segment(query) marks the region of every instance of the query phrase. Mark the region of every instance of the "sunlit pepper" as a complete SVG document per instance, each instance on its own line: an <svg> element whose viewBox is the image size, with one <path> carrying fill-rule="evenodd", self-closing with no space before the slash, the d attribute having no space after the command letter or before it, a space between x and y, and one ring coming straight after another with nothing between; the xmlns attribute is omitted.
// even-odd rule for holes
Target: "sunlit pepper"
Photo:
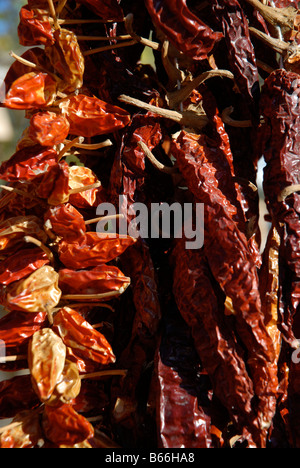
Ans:
<svg viewBox="0 0 300 468"><path fill-rule="evenodd" d="M21 8L20 13L20 22L18 28L18 32L19 40L20 44L24 46L45 45L53 45L55 41L54 40L52 28L51 24L49 20L49 12L46 10L36 8L32 10L27 4Z"/></svg>
<svg viewBox="0 0 300 468"><path fill-rule="evenodd" d="M70 126L66 118L62 115L51 112L38 112L32 116L28 132L28 136L35 144L39 144L43 146L47 146L51 147L63 142L67 137L69 133Z"/></svg>
<svg viewBox="0 0 300 468"><path fill-rule="evenodd" d="M78 312L67 307L63 307L55 316L53 329L62 339L65 345L75 350L80 355L103 365L111 364L115 362L115 357L110 345L104 336L90 325Z"/></svg>

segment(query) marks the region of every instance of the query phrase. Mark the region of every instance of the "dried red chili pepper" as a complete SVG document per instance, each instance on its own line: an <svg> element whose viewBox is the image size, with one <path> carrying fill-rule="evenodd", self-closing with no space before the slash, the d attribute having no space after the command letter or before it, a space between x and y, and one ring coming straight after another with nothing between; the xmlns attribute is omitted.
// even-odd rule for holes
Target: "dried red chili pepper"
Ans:
<svg viewBox="0 0 300 468"><path fill-rule="evenodd" d="M31 313L44 312L48 312L58 304L62 293L58 287L58 273L51 267L46 265L32 273L28 278L17 281L6 287L4 291L2 291L1 304L9 309L25 311Z"/></svg>
<svg viewBox="0 0 300 468"><path fill-rule="evenodd" d="M166 0L163 2L160 0L146 0L145 4L153 22L167 37L174 46L180 51L191 57L195 60L202 60L207 58L207 54L212 50L216 42L222 38L222 34L214 31L193 14L187 6L185 0Z"/></svg>
<svg viewBox="0 0 300 468"><path fill-rule="evenodd" d="M48 148L38 145L24 148L16 152L9 160L2 163L0 167L0 179L10 182L27 181L32 181L44 173L45 173L53 166L57 166L58 155L54 149Z"/></svg>
<svg viewBox="0 0 300 468"><path fill-rule="evenodd" d="M40 422L40 416L38 412L29 410L18 413L13 420L12 424L8 426L6 430L0 434L0 448L34 448L38 447L39 443L43 443L43 436L41 427Z"/></svg>
<svg viewBox="0 0 300 468"><path fill-rule="evenodd" d="M62 80L59 85L61 91L67 93L71 93L83 86L83 77L85 66L84 58L79 47L76 35L74 32L64 29L59 28L54 33L54 38L55 42L54 45L46 46L45 49L45 54L49 59L56 73L60 76Z"/></svg>
<svg viewBox="0 0 300 468"><path fill-rule="evenodd" d="M7 380L2 380L0 383L0 418L3 419L15 417L18 413L24 410L31 410L38 407L40 405L40 401L33 389L30 375L20 375Z"/></svg>
<svg viewBox="0 0 300 468"><path fill-rule="evenodd" d="M34 144L39 144L42 146L46 146L51 147L63 142L67 137L69 133L70 126L68 122L64 116L51 112L40 112L33 115L30 121L30 125L28 131L28 136Z"/></svg>
<svg viewBox="0 0 300 468"><path fill-rule="evenodd" d="M20 13L20 22L18 28L18 32L19 40L20 44L24 46L45 45L53 45L55 42L52 28L51 24L49 20L49 13L47 10L39 9L31 9L28 4L21 8Z"/></svg>
<svg viewBox="0 0 300 468"><path fill-rule="evenodd" d="M27 73L13 82L7 94L3 105L8 108L22 110L26 110L46 107L52 104L56 98L57 82L47 74L42 72L37 73L32 71L31 73Z"/></svg>
<svg viewBox="0 0 300 468"><path fill-rule="evenodd" d="M39 312L35 314L29 314L25 312L15 311L11 311L0 319L0 338L5 344L5 348L8 349L26 345L33 334L45 326L47 322L46 312Z"/></svg>
<svg viewBox="0 0 300 468"><path fill-rule="evenodd" d="M36 68L28 66L29 62L45 69L48 69L49 62L45 56L43 49L36 47L29 49L20 56L20 58L25 60L26 64L22 63L17 59L10 67L4 79L6 95L15 81L20 78L24 75L30 72L36 72Z"/></svg>
<svg viewBox="0 0 300 468"><path fill-rule="evenodd" d="M63 114L69 120L70 126L70 134L75 135L89 137L111 133L121 129L130 122L130 116L127 112L120 108L111 104L105 102L95 97L86 96L80 93L79 95L70 97L62 103L60 105Z"/></svg>
<svg viewBox="0 0 300 468"><path fill-rule="evenodd" d="M75 350L80 355L100 364L105 365L111 364L115 362L115 357L111 347L106 338L89 324L78 312L67 307L65 307L56 314L54 318L54 329L62 339L65 345Z"/></svg>
<svg viewBox="0 0 300 468"><path fill-rule="evenodd" d="M63 445L72 446L91 438L94 436L94 428L83 416L78 414L70 405L65 404L58 407L45 406L43 414L42 425L43 431L47 439L59 446Z"/></svg>
<svg viewBox="0 0 300 468"><path fill-rule="evenodd" d="M120 5L119 6L120 1L116 0L79 0L79 3L86 5L89 8L95 13L106 21L112 20L119 21L123 21L124 16L123 11Z"/></svg>
<svg viewBox="0 0 300 468"><path fill-rule="evenodd" d="M78 189L85 186L92 185L98 182L98 178L97 177L90 168L81 166L74 166L69 167L69 185L70 189ZM75 194L70 194L69 200L71 204L78 208L82 208L97 207L102 200L103 187L92 189Z"/></svg>
<svg viewBox="0 0 300 468"><path fill-rule="evenodd" d="M13 255L2 261L0 265L0 284L4 285L8 285L13 282L22 279L43 266L49 264L49 260L47 256L41 249L37 248L31 249L25 249L18 251Z"/></svg>
<svg viewBox="0 0 300 468"><path fill-rule="evenodd" d="M69 166L66 161L60 161L57 165L52 167L50 171L44 176L40 184L41 190L37 190L37 194L42 197L47 198L48 205L59 205L68 202L69 198ZM47 188L46 193L42 191ZM46 194L49 189L51 191Z"/></svg>
<svg viewBox="0 0 300 468"><path fill-rule="evenodd" d="M205 243L204 247L211 271L225 293L233 301L233 306L236 311L236 325L239 333L248 351L248 360L254 383L254 388L260 402L262 426L270 425L274 409L268 406L277 391L277 380L276 371L273 366L274 354L274 347L271 339L265 327L264 320L261 310L261 302L259 290L257 270L245 236L239 229L233 217L236 211L227 198L218 187L218 181L214 175L215 171L209 161L211 152L203 136L195 136L182 132L173 146L172 153L176 158L178 166L184 177L188 186L195 196L197 202L204 202L205 224ZM243 283L243 291L239 288Z"/></svg>
<svg viewBox="0 0 300 468"><path fill-rule="evenodd" d="M62 237L65 241L70 242L76 241L76 239L84 235L86 231L86 227L84 219L80 212L75 209L70 203L67 203L53 207L52 207L45 213L44 218L46 228L54 232L57 236Z"/></svg>
<svg viewBox="0 0 300 468"><path fill-rule="evenodd" d="M46 402L51 396L57 384L60 380L64 369L66 356L66 347L61 338L57 335L49 328L45 328L36 332L35 332L28 346L28 364L30 371L33 387L42 402Z"/></svg>
<svg viewBox="0 0 300 468"><path fill-rule="evenodd" d="M104 234L93 232L88 232L83 236L81 237L75 242L70 243L63 240L59 243L59 257L61 262L68 268L74 269L94 267L100 264L107 263L114 259L123 253L127 248L135 243L137 240L129 236L120 236L117 234Z"/></svg>
<svg viewBox="0 0 300 468"><path fill-rule="evenodd" d="M261 445L261 431L257 413L251 404L254 394L253 384L245 366L244 359L241 351L235 342L235 338L224 318L224 299L215 283L202 250L193 251L185 249L184 240L178 240L172 255L174 266L174 283L173 288L175 299L181 314L191 329L196 349L211 380L215 394L228 410L233 422L237 425L237 429L242 432L252 446L254 440L256 444Z"/></svg>
<svg viewBox="0 0 300 468"><path fill-rule="evenodd" d="M116 291L121 293L121 292L126 290L130 283L130 278L126 277L116 266L100 265L98 267L88 270L77 270L77 271L66 269L59 270L59 286L63 293L64 294L98 294Z"/></svg>

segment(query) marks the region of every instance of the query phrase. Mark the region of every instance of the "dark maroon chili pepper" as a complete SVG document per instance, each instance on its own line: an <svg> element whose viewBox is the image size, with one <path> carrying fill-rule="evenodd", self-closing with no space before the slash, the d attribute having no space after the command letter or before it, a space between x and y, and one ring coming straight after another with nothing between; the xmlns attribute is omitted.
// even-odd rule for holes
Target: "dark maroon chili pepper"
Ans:
<svg viewBox="0 0 300 468"><path fill-rule="evenodd" d="M184 240L178 240L172 255L172 262L174 266L174 280L173 289L176 301L181 314L191 329L196 349L203 365L211 380L215 394L229 411L230 416L241 432L245 431L244 435L251 445L254 440L259 446L262 442L262 436L257 414L253 406L254 391L252 382L246 368L243 355L236 342L235 337L224 317L224 302L225 298L216 285L202 250L186 250Z"/></svg>

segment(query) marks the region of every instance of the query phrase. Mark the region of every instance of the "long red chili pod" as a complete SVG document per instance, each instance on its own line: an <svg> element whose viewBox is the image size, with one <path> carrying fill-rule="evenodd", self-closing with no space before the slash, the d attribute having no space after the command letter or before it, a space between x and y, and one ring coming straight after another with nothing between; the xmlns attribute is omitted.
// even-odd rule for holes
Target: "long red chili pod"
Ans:
<svg viewBox="0 0 300 468"><path fill-rule="evenodd" d="M94 361L103 365L111 364L115 362L115 357L110 345L104 336L90 325L78 312L67 307L65 307L56 314L54 318L54 328L67 347L74 348L77 353Z"/></svg>
<svg viewBox="0 0 300 468"><path fill-rule="evenodd" d="M238 431L242 432L251 445L253 441L260 446L261 442L261 430L257 412L252 405L254 394L253 384L248 372L240 349L235 343L235 339L224 318L224 301L222 305L221 291L214 284L214 280L203 251L185 250L184 240L178 241L172 254L172 263L174 263L174 278L173 289L176 302L182 316L190 327L195 343L195 347L210 378L216 395L227 409ZM226 380L221 375L227 375Z"/></svg>
<svg viewBox="0 0 300 468"><path fill-rule="evenodd" d="M254 381L254 387L261 404L262 428L271 423L270 418L274 411L268 408L268 398L272 399L277 390L277 378L272 367L274 355L274 349L272 341L266 330L262 313L257 270L245 236L239 229L233 218L235 210L229 201L219 189L214 170L209 162L210 150L204 137L192 136L182 131L180 136L173 145L173 154L177 159L177 163L190 189L195 196L197 202L204 202L205 224L205 242L204 247L211 271L225 293L233 301L233 306L236 311L236 321L239 333L248 351L248 361ZM243 283L243 290L239 287Z"/></svg>
<svg viewBox="0 0 300 468"><path fill-rule="evenodd" d="M51 147L57 145L61 143L66 139L68 135L70 130L70 126L67 120L64 116L51 112L38 112L31 117L30 124L28 131L28 137L32 140L34 144L39 144L43 146Z"/></svg>

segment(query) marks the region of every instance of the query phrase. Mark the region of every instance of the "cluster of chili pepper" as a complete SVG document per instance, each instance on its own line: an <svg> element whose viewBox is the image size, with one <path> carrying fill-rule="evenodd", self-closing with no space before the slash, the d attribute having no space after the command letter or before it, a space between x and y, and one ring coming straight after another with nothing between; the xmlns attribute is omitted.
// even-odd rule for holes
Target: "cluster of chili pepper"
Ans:
<svg viewBox="0 0 300 468"><path fill-rule="evenodd" d="M5 356L0 363L1 371L29 369L29 373L0 382L0 419L12 418L12 423L0 430L0 447L165 448L291 448L300 446L299 404L300 398L298 352L300 301L300 247L299 70L299 21L296 1L220 0L188 2L184 0L30 0L21 8L18 32L21 45L29 47L21 57L11 53L15 60L5 78L6 95L3 106L24 111L29 124L18 143L15 155L0 165L0 177L4 182L0 198L0 302L7 312L0 322L0 343L5 343ZM96 208L102 201L119 207L119 199L127 201L126 224L134 218L133 206L137 201L150 209L153 203L191 203L196 214L199 203L204 205L204 246L190 250L184 231L180 238L143 239L115 233L96 233ZM259 194L256 184L258 160L265 157L264 188L271 226L265 246L261 244ZM142 60L144 50L152 50L155 67Z"/></svg>

